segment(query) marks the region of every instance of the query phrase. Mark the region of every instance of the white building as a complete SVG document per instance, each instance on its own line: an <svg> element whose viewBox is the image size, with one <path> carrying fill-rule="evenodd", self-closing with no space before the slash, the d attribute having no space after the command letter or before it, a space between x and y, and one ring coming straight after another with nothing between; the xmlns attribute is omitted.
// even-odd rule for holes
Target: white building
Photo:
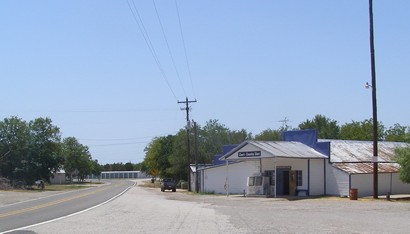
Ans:
<svg viewBox="0 0 410 234"><path fill-rule="evenodd" d="M209 193L226 194L239 194L272 196L295 195L303 196L324 195L348 196L351 189L357 189L359 196L371 196L373 192L373 147L372 142L358 141L328 140L317 140L316 130L304 130L284 132L284 141L246 141L225 153L220 159L225 161L225 164L217 165L198 169L200 177L200 191ZM405 184L399 180L399 165L394 162L394 149L409 146L407 143L379 142L378 147L378 191L378 195L395 194L410 194L410 184Z"/></svg>
<svg viewBox="0 0 410 234"><path fill-rule="evenodd" d="M243 193L244 190L247 195L264 195L268 196L297 195L321 195L325 193L325 184L323 179L325 171L327 156L300 142L292 142L280 141L276 142L260 141L245 141L220 158L226 161L226 165L222 165L211 167L201 169L201 191L213 193Z"/></svg>
<svg viewBox="0 0 410 234"><path fill-rule="evenodd" d="M52 176L50 178L50 184L65 184L66 182L66 174L64 170L60 170L52 174Z"/></svg>
<svg viewBox="0 0 410 234"><path fill-rule="evenodd" d="M357 188L359 196L371 196L373 193L373 142L365 141L330 140L330 150L329 163L326 169L326 194L331 195L344 196L348 196L351 188ZM410 184L406 184L400 181L399 176L400 166L394 160L394 151L396 148L410 146L406 143L388 142L378 142L378 191L379 195L394 194L410 194Z"/></svg>

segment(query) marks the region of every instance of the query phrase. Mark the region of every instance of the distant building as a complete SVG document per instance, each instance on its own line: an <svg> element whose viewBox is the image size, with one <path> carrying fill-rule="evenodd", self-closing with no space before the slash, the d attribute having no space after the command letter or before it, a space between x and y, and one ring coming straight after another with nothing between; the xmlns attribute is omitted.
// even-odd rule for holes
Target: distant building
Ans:
<svg viewBox="0 0 410 234"><path fill-rule="evenodd" d="M90 175L85 178L88 179L132 179L143 178L147 178L147 175L144 173L140 171L103 171L100 176Z"/></svg>
<svg viewBox="0 0 410 234"><path fill-rule="evenodd" d="M60 170L52 174L52 176L50 178L50 184L65 184L66 182L66 174L64 170Z"/></svg>

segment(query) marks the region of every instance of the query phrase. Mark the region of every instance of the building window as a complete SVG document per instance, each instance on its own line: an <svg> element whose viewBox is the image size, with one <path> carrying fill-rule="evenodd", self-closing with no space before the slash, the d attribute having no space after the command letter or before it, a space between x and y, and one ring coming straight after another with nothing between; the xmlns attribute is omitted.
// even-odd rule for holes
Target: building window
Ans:
<svg viewBox="0 0 410 234"><path fill-rule="evenodd" d="M262 176L256 176L255 179L255 185L257 186L261 186L262 184Z"/></svg>
<svg viewBox="0 0 410 234"><path fill-rule="evenodd" d="M301 170L297 170L296 173L296 180L297 186L303 186L303 179L302 172Z"/></svg>
<svg viewBox="0 0 410 234"><path fill-rule="evenodd" d="M265 175L263 176L268 177L269 177L269 185L274 186L275 184L275 179L276 181L275 176L275 170L271 170L269 171L265 171Z"/></svg>
<svg viewBox="0 0 410 234"><path fill-rule="evenodd" d="M253 177L249 177L248 182L248 186L261 186L262 184L262 176L255 176Z"/></svg>
<svg viewBox="0 0 410 234"><path fill-rule="evenodd" d="M254 179L256 178L252 177L249 177L248 180L248 186L254 186L255 179L254 181Z"/></svg>

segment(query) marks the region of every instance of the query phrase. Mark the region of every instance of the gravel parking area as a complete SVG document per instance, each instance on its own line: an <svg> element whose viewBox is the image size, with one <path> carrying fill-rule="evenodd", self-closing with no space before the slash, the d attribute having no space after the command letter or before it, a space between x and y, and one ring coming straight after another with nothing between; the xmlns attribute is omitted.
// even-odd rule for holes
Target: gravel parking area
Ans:
<svg viewBox="0 0 410 234"><path fill-rule="evenodd" d="M23 233L162 233L166 232L177 233L405 233L409 233L410 207L410 202L391 202L383 200L361 199L357 201L351 201L345 198L332 198L308 199L291 201L284 199L262 198L247 198L239 196L203 195L188 194L184 191L170 192L160 192L159 188L146 188L136 186L120 197L105 205L83 213L53 222L26 229Z"/></svg>

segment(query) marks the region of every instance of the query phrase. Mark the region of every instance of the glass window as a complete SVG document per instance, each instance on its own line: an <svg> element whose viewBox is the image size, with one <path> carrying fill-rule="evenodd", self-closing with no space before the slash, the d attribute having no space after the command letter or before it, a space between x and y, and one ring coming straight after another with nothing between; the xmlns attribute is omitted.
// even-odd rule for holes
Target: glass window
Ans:
<svg viewBox="0 0 410 234"><path fill-rule="evenodd" d="M248 184L250 186L254 186L255 182L255 177L249 177Z"/></svg>
<svg viewBox="0 0 410 234"><path fill-rule="evenodd" d="M255 186L261 186L262 184L262 176L256 176L255 179Z"/></svg>
<svg viewBox="0 0 410 234"><path fill-rule="evenodd" d="M297 176L296 175L297 179L296 177L297 181L297 186L303 186L303 179L302 172L301 170L297 170L296 172Z"/></svg>
<svg viewBox="0 0 410 234"><path fill-rule="evenodd" d="M269 184L271 185L275 185L275 171L273 170L269 171L265 171L265 176L269 177Z"/></svg>

